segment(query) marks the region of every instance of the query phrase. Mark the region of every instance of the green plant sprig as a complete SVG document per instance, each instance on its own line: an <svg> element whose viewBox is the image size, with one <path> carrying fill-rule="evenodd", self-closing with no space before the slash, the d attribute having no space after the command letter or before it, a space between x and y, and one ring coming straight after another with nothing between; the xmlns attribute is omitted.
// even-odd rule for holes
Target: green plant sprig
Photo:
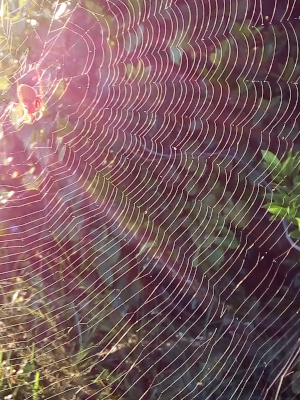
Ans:
<svg viewBox="0 0 300 400"><path fill-rule="evenodd" d="M269 220L279 219L288 221L298 227L288 234L290 237L296 240L300 240L300 174L300 155L293 155L291 149L284 161L281 161L276 155L269 151L262 151L263 161L265 167L271 175L272 179L272 193L267 193L266 198L270 201L262 207L272 214Z"/></svg>

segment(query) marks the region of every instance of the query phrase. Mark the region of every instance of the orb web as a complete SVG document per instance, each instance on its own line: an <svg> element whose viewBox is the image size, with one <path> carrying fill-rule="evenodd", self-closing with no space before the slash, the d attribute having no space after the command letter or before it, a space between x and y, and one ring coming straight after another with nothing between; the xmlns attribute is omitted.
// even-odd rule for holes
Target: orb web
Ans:
<svg viewBox="0 0 300 400"><path fill-rule="evenodd" d="M295 399L300 393L299 351L299 237L293 236L294 222L300 220L298 155L299 151L299 14L295 2L236 0L230 2L129 0L125 1L90 0L59 2L1 1L0 127L1 139L0 233L1 341L1 398L119 399ZM27 98L18 96L19 85L27 85ZM281 205L276 219L274 205L280 197ZM295 158L288 163L288 153ZM288 211L282 215L283 204Z"/></svg>

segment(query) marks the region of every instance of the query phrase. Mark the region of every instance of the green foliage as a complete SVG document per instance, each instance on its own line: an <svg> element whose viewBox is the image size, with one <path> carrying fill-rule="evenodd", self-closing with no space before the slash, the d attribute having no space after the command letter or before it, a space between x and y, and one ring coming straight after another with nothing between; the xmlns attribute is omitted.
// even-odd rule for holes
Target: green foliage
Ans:
<svg viewBox="0 0 300 400"><path fill-rule="evenodd" d="M271 219L285 219L297 227L289 234L293 239L300 240L300 178L299 174L300 166L300 155L293 155L291 151L289 151L286 159L282 161L278 159L278 157L269 151L262 151L262 154L265 168L271 173L272 179L273 192L265 196L270 202L263 206L272 214Z"/></svg>
<svg viewBox="0 0 300 400"><path fill-rule="evenodd" d="M120 398L118 393L112 393L114 383L123 377L113 372L109 366L103 367L99 361L99 357L90 340L87 346L76 350L77 346L71 332L74 328L71 323L71 331L68 317L65 313L62 321L58 312L53 313L53 302L45 304L37 309L30 307L35 302L40 302L39 298L44 298L45 291L39 290L28 281L24 282L21 278L16 278L8 282L0 282L0 399L22 400L26 399L37 400L43 399L64 400L72 400L92 394L96 400L107 398L114 400ZM58 309L63 308L63 297L59 297L55 303ZM95 335L100 335L102 330L98 329ZM36 339L42 335L42 340Z"/></svg>
<svg viewBox="0 0 300 400"><path fill-rule="evenodd" d="M29 361L25 356L17 366L16 361L12 356L12 350L5 351L1 345L0 352L0 394L9 393L12 398L20 397L20 393L31 395L33 400L38 400L41 389L39 384L40 380L40 373L36 369L34 362ZM33 345L32 354L32 360L34 355L34 347ZM32 376L34 376L34 380L32 380Z"/></svg>

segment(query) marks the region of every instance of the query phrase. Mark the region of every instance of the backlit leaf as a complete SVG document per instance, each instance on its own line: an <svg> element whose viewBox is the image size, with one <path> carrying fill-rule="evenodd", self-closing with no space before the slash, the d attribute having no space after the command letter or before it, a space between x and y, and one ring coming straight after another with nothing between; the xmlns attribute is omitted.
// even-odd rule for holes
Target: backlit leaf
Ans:
<svg viewBox="0 0 300 400"><path fill-rule="evenodd" d="M274 175L276 175L281 172L282 168L282 165L280 161L276 155L271 152L266 150L261 150L263 158L266 168Z"/></svg>

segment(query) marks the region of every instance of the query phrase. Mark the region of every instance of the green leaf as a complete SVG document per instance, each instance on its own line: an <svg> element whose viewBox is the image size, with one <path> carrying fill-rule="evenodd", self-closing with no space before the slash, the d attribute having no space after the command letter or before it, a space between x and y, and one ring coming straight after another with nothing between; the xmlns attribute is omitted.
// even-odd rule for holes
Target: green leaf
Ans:
<svg viewBox="0 0 300 400"><path fill-rule="evenodd" d="M288 214L289 213L288 208L284 207L281 206L274 203L270 203L262 207L267 208L267 211L275 215L275 216L285 218Z"/></svg>
<svg viewBox="0 0 300 400"><path fill-rule="evenodd" d="M294 165L294 167L292 173L292 177L295 181L296 178L300 178L299 174L300 170L300 156L297 156L293 159L295 160Z"/></svg>
<svg viewBox="0 0 300 400"><path fill-rule="evenodd" d="M297 210L294 206L288 206L287 209L288 213L287 218L289 221L294 222L295 218L296 218Z"/></svg>
<svg viewBox="0 0 300 400"><path fill-rule="evenodd" d="M24 374L29 374L35 370L35 368L36 368L34 363L28 362L27 362L23 370L24 372Z"/></svg>
<svg viewBox="0 0 300 400"><path fill-rule="evenodd" d="M296 158L294 157L292 157L292 153L290 151L289 154L287 158L284 162L282 166L282 174L285 176L290 176L292 173L293 172L296 160Z"/></svg>
<svg viewBox="0 0 300 400"><path fill-rule="evenodd" d="M262 150L262 156L266 167L272 174L279 174L282 170L282 165L280 161L276 155L271 152L266 150Z"/></svg>
<svg viewBox="0 0 300 400"><path fill-rule="evenodd" d="M286 194L278 193L274 193L268 193L265 197L271 202L268 204L277 204L281 206L285 206L287 207L291 202L291 201Z"/></svg>
<svg viewBox="0 0 300 400"><path fill-rule="evenodd" d="M298 229L295 230L290 233L289 232L289 236L293 239L298 240L300 240L300 233Z"/></svg>
<svg viewBox="0 0 300 400"><path fill-rule="evenodd" d="M300 218L296 217L295 219L296 219L298 225L298 229L300 233Z"/></svg>
<svg viewBox="0 0 300 400"><path fill-rule="evenodd" d="M82 349L77 353L76 358L76 362L78 363L82 361L88 354L89 353L89 349Z"/></svg>
<svg viewBox="0 0 300 400"><path fill-rule="evenodd" d="M291 188L283 184L277 187L277 191L281 194L285 195L286 196L290 196L291 192Z"/></svg>

